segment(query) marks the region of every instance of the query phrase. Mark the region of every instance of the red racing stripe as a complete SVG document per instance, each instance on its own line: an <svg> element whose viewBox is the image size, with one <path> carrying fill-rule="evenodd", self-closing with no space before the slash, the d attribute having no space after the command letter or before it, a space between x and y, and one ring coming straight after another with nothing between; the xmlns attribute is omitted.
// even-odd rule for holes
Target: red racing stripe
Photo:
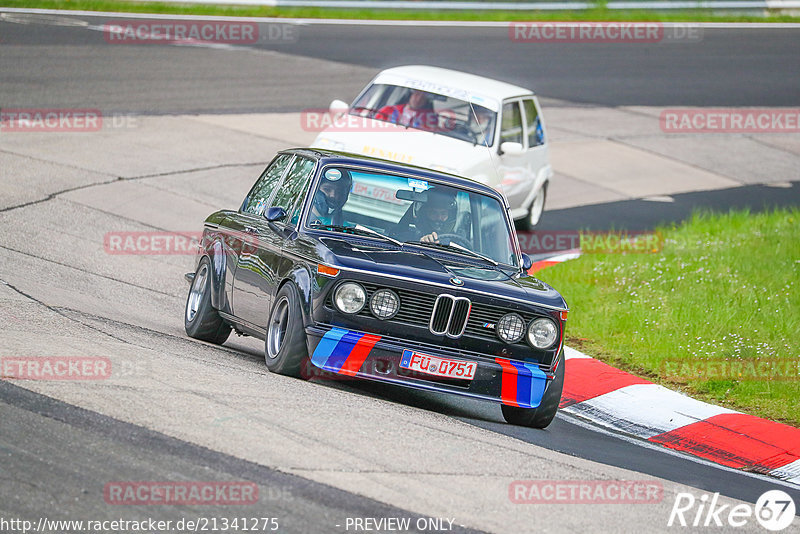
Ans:
<svg viewBox="0 0 800 534"><path fill-rule="evenodd" d="M339 374L343 374L351 376L355 376L358 371L374 346L382 337L370 334L365 334L355 345L339 371Z"/></svg>
<svg viewBox="0 0 800 534"><path fill-rule="evenodd" d="M800 429L745 414L721 414L650 438L649 441L692 454L734 468L746 468L753 471L766 472L800 459Z"/></svg>
<svg viewBox="0 0 800 534"><path fill-rule="evenodd" d="M495 358L496 363L500 365L502 369L501 386L501 399L504 404L517 407L519 406L517 402L517 384L518 376L517 369L511 364L509 360L505 360L500 358Z"/></svg>
<svg viewBox="0 0 800 534"><path fill-rule="evenodd" d="M646 380L612 367L598 360L590 358L571 358L566 360L565 379L560 407L569 406L616 390L629 385L651 383Z"/></svg>

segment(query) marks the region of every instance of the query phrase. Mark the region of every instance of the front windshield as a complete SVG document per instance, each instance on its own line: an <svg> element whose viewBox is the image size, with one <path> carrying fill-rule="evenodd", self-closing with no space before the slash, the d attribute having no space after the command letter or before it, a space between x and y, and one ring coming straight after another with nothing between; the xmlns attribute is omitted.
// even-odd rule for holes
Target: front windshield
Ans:
<svg viewBox="0 0 800 534"><path fill-rule="evenodd" d="M513 237L502 203L494 197L429 181L342 166L328 166L323 169L315 188L305 224L309 227L341 233L362 235L384 240L396 244L411 243L417 246L440 250L459 255L467 262L492 266L498 264L517 267L518 262L513 245Z"/></svg>
<svg viewBox="0 0 800 534"><path fill-rule="evenodd" d="M424 130L476 144L489 146L493 144L496 119L496 112L482 106L452 97L406 87L386 84L373 84L352 104L349 114L366 117L417 129Z"/></svg>

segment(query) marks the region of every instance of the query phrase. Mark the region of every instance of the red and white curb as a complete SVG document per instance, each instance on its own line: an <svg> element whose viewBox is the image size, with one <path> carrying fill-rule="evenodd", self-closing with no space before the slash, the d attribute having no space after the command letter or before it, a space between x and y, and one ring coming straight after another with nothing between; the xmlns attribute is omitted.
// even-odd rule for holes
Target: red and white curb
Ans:
<svg viewBox="0 0 800 534"><path fill-rule="evenodd" d="M569 347L565 347L565 382L560 406L562 411L600 426L731 468L772 476L800 486L800 429L700 401L615 368ZM580 256L580 250L573 250L534 263L528 273L534 273L552 265Z"/></svg>
<svg viewBox="0 0 800 534"><path fill-rule="evenodd" d="M800 429L703 402L671 390L610 366L569 347L565 347L566 372L561 404L562 411L606 428L736 469L773 476L800 486Z"/></svg>
<svg viewBox="0 0 800 534"><path fill-rule="evenodd" d="M550 266L572 259L578 258L581 254L580 249L573 249L557 255L541 260L532 263L532 266L528 269L528 273L532 274Z"/></svg>

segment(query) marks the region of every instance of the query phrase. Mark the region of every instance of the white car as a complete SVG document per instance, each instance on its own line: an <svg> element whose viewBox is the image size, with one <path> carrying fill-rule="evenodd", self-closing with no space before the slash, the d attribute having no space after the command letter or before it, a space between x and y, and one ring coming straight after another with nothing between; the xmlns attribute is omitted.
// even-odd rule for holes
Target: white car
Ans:
<svg viewBox="0 0 800 534"><path fill-rule="evenodd" d="M511 215L523 230L538 224L544 207L548 185L553 173L549 160L547 138L538 100L532 91L503 82L463 72L428 66L402 66L381 71L349 106L341 100L334 100L330 107L331 120L313 142L312 147L343 151L416 165L467 177L491 186L506 195L511 208Z"/></svg>

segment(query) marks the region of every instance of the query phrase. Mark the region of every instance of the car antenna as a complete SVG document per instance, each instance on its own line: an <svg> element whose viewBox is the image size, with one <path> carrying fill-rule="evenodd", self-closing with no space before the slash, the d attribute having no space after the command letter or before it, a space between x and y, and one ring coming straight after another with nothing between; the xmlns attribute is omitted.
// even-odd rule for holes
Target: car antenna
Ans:
<svg viewBox="0 0 800 534"><path fill-rule="evenodd" d="M492 167L496 175L497 181L498 184L502 184L500 173L495 160L492 156L491 150L488 144L487 137L487 132L480 123L475 110L474 106L472 102L468 102L470 111L474 120L480 129L481 134L482 138L482 144L486 147Z"/></svg>
<svg viewBox="0 0 800 534"><path fill-rule="evenodd" d="M470 111L476 123L479 127L481 132L483 144L487 148L488 155L497 179L501 194L505 197L507 202L507 198L503 189L502 178L497 163L493 157L491 150L488 144L486 133L480 123L477 116L473 103L468 101ZM514 247L518 254L522 254L515 227L513 233ZM498 139L498 147L500 143L500 139ZM513 223L513 217L512 219L512 225Z"/></svg>

